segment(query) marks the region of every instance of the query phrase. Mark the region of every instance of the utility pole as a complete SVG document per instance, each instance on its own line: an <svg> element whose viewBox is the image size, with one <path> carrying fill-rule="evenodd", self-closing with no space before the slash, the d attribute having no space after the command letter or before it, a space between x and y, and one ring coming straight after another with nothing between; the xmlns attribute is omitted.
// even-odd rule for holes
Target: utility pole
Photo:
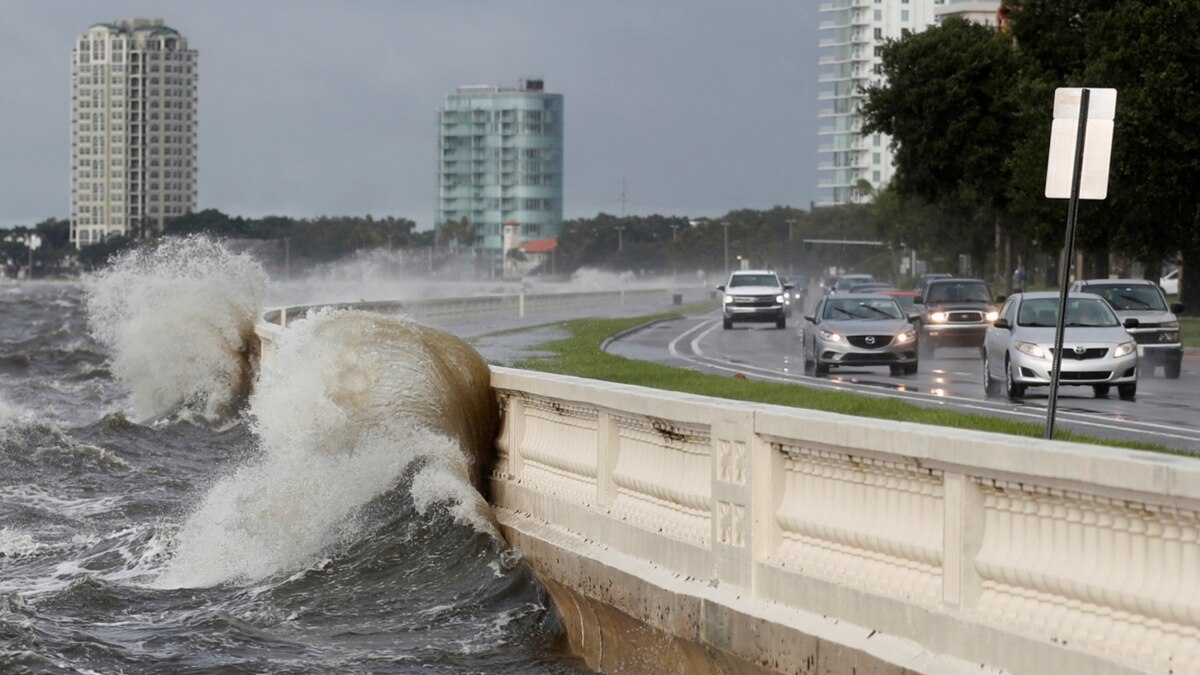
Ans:
<svg viewBox="0 0 1200 675"><path fill-rule="evenodd" d="M290 237L284 237L285 251L285 280L290 281Z"/></svg>
<svg viewBox="0 0 1200 675"><path fill-rule="evenodd" d="M793 227L795 223L795 219L787 219L786 222L788 225L788 244L789 275L794 275L794 250L792 245L793 239Z"/></svg>
<svg viewBox="0 0 1200 675"><path fill-rule="evenodd" d="M615 227L618 233L618 252L621 252L623 249L623 238L622 234L625 227L624 223Z"/></svg>
<svg viewBox="0 0 1200 675"><path fill-rule="evenodd" d="M729 222L723 220L721 223L724 229L724 269L725 277L728 278L730 272L729 267L729 258L728 235Z"/></svg>
<svg viewBox="0 0 1200 675"><path fill-rule="evenodd" d="M622 220L626 215L626 204L627 200L626 181L624 177L622 179L622 187L620 199L621 208L620 213Z"/></svg>

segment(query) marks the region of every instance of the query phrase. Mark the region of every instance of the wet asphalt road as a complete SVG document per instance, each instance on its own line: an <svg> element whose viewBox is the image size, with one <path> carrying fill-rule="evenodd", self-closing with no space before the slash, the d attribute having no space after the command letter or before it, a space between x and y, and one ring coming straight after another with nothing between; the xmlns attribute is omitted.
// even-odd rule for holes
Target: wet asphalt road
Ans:
<svg viewBox="0 0 1200 675"><path fill-rule="evenodd" d="M823 378L805 374L800 349L800 332L805 322L798 316L789 319L787 329L779 330L772 324L735 324L732 330L722 330L719 311L654 324L609 343L609 353L703 371L881 396L899 397L915 404L1045 424L1048 400L1046 388L1031 388L1025 398L1016 401L983 395L982 362L977 349L939 348L931 358L922 359L918 374L892 376L886 367L836 368ZM1141 374L1136 401L1121 401L1114 393L1106 398L1094 398L1091 387L1068 386L1060 389L1056 427L1069 429L1095 437L1155 443L1200 456L1200 357L1188 356L1178 380Z"/></svg>

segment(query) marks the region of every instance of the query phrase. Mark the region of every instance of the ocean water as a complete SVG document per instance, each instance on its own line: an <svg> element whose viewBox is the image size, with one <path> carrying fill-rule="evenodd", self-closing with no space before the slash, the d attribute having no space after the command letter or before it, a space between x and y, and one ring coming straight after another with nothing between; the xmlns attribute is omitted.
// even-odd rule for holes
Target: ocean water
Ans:
<svg viewBox="0 0 1200 675"><path fill-rule="evenodd" d="M460 390L473 371L441 346L451 342L403 320L350 312L324 312L292 324L275 360L253 388L248 331L270 287L254 261L205 240L184 240L126 259L88 283L0 284L0 673L587 673L581 661L567 652L559 619L525 563L494 534L485 503L476 490L472 450L490 422Z"/></svg>

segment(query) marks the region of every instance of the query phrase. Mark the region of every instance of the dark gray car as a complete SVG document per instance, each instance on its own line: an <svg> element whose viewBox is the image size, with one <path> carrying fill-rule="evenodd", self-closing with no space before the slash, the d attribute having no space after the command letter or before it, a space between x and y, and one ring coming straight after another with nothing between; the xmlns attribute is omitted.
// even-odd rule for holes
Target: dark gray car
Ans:
<svg viewBox="0 0 1200 675"><path fill-rule="evenodd" d="M1070 291L1093 293L1105 299L1112 307L1121 321L1131 318L1138 319L1138 327L1127 329L1137 343L1142 374L1152 373L1155 367L1162 366L1164 375L1169 378L1178 378L1180 374L1183 349L1178 314L1184 312L1184 306L1178 302L1169 306L1160 287L1150 280L1124 279L1077 280Z"/></svg>

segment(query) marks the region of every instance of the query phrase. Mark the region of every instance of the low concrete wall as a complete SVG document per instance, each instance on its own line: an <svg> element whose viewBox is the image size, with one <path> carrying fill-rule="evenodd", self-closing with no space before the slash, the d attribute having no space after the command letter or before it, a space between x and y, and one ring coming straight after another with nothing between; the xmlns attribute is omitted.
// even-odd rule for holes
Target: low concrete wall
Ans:
<svg viewBox="0 0 1200 675"><path fill-rule="evenodd" d="M1200 672L1200 462L1191 459L757 405L494 367L491 380L504 416L491 483L495 513L509 542L523 552L555 599L575 650L604 672L1010 672L1035 673ZM257 326L266 360L280 328L278 314Z"/></svg>
<svg viewBox="0 0 1200 675"><path fill-rule="evenodd" d="M964 671L987 667L1027 673L1200 672L1200 463L1190 459L749 404L493 367L504 423L492 484L494 507L505 532L549 583L579 650L599 669L639 671L641 666L708 653L712 665L727 659L777 672L821 672L836 654L835 671ZM599 608L607 607L662 634L641 651L614 649L630 629ZM672 636L693 645L673 648Z"/></svg>

